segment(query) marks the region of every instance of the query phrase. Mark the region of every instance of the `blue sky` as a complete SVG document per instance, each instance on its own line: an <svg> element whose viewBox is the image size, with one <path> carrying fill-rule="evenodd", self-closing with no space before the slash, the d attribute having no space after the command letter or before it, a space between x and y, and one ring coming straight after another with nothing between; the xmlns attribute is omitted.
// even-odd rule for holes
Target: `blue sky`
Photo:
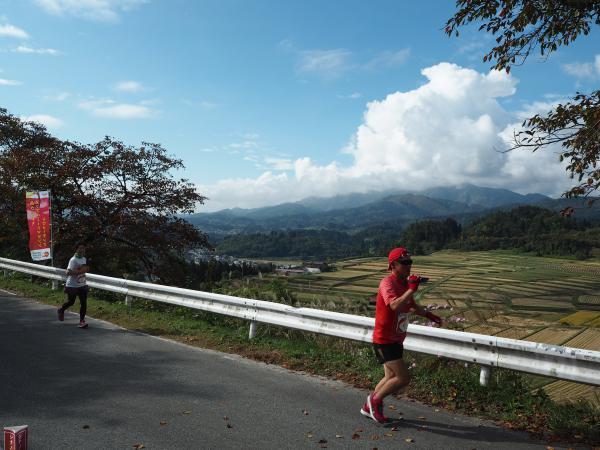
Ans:
<svg viewBox="0 0 600 450"><path fill-rule="evenodd" d="M91 144L109 135L136 146L142 141L159 142L186 164L184 173L210 200L198 211L209 211L227 207L252 207L298 200L305 197L394 188L422 188L468 182L524 192L536 191L556 195L568 186L568 180L553 151L542 154L501 154L512 131L526 114L545 110L576 91L596 88L600 79L600 48L597 31L543 61L536 55L508 76L490 72L480 58L494 40L469 29L459 38L448 38L441 29L453 11L453 2L431 2L428 8L421 2L376 1L176 0L0 0L0 105L17 116L45 123L53 135Z"/></svg>

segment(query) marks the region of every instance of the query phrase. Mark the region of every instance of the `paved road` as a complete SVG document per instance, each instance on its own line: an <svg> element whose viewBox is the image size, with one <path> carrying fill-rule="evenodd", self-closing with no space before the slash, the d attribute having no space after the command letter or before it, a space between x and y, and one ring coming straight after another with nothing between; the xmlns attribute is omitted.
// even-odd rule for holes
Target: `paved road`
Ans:
<svg viewBox="0 0 600 450"><path fill-rule="evenodd" d="M361 416L358 411L367 393L346 385L213 351L199 349L125 330L108 323L91 319L88 330L77 329L78 316L67 312L65 322L57 322L54 308L0 291L0 426L29 424L31 449L132 449L138 443L149 449L278 448L389 448L516 449L546 448L522 433L511 432L479 420L443 412L413 402L392 402L404 416L387 427L381 426ZM399 416L396 412L388 410L391 416Z"/></svg>

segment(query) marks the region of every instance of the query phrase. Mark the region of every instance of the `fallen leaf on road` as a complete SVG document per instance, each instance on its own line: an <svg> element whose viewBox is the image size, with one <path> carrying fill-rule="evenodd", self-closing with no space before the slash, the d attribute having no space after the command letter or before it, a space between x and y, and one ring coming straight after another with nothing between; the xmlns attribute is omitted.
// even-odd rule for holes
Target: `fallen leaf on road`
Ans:
<svg viewBox="0 0 600 450"><path fill-rule="evenodd" d="M309 414L308 410L305 409L302 411L304 415L309 415Z"/></svg>
<svg viewBox="0 0 600 450"><path fill-rule="evenodd" d="M88 425L83 425L82 429L83 428L84 429L88 429L91 427Z"/></svg>
<svg viewBox="0 0 600 450"><path fill-rule="evenodd" d="M314 435L313 436L312 432L308 432L307 435L308 438L312 438Z"/></svg>
<svg viewBox="0 0 600 450"><path fill-rule="evenodd" d="M327 440L325 439L321 439L317 442L320 444L326 444L327 442Z"/></svg>
<svg viewBox="0 0 600 450"><path fill-rule="evenodd" d="M426 420L426 417L422 416L418 416L418 419L422 420Z"/></svg>
<svg viewBox="0 0 600 450"><path fill-rule="evenodd" d="M393 433L385 433L384 436L391 437L395 436L394 435Z"/></svg>
<svg viewBox="0 0 600 450"><path fill-rule="evenodd" d="M435 409L434 412L439 412L440 410L439 409Z"/></svg>
<svg viewBox="0 0 600 450"><path fill-rule="evenodd" d="M135 444L134 443L133 448L138 449L142 449L146 447L142 444L140 442L139 444Z"/></svg>
<svg viewBox="0 0 600 450"><path fill-rule="evenodd" d="M396 410L396 406L392 405L390 405L387 407L391 410Z"/></svg>
<svg viewBox="0 0 600 450"><path fill-rule="evenodd" d="M414 439L411 438L407 438L406 437L405 442L410 443L414 443Z"/></svg>
<svg viewBox="0 0 600 450"><path fill-rule="evenodd" d="M226 426L228 428L233 428L233 426L229 423L227 423Z"/></svg>
<svg viewBox="0 0 600 450"><path fill-rule="evenodd" d="M398 429L399 428L395 426L390 429L393 431L397 431Z"/></svg>
<svg viewBox="0 0 600 450"><path fill-rule="evenodd" d="M160 423L161 426L163 426L167 424L167 422L163 420L161 420Z"/></svg>
<svg viewBox="0 0 600 450"><path fill-rule="evenodd" d="M364 432L363 431L363 429L356 429L355 432L358 433Z"/></svg>
<svg viewBox="0 0 600 450"><path fill-rule="evenodd" d="M357 433L354 433L352 436L352 438L353 440L360 439L361 436Z"/></svg>
<svg viewBox="0 0 600 450"><path fill-rule="evenodd" d="M191 411L186 411L188 410L184 411L183 410L182 414L187 415L191 414L193 412Z"/></svg>
<svg viewBox="0 0 600 450"><path fill-rule="evenodd" d="M547 446L546 449L549 450L555 450L554 447Z"/></svg>
<svg viewBox="0 0 600 450"><path fill-rule="evenodd" d="M339 434L336 434L335 437L339 439L344 437L343 436Z"/></svg>
<svg viewBox="0 0 600 450"><path fill-rule="evenodd" d="M371 438L371 440L379 440L379 435L372 435Z"/></svg>

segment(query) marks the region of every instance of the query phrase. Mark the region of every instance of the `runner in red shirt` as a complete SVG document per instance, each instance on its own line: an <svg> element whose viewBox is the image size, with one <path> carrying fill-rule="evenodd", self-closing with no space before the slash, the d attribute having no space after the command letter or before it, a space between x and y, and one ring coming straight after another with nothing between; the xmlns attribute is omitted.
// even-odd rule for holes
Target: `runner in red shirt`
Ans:
<svg viewBox="0 0 600 450"><path fill-rule="evenodd" d="M399 247L392 250L388 257L388 269L392 273L380 282L377 298L375 324L373 335L373 346L378 362L384 366L384 376L369 396L360 413L380 423L387 421L383 413L383 399L387 396L397 392L409 384L410 376L407 368L403 360L403 342L405 338L408 325L408 316L411 311L425 317L439 325L443 322L440 317L424 309L414 301L413 295L418 289L420 277L415 275L409 275L411 270L412 262L410 254L405 248Z"/></svg>

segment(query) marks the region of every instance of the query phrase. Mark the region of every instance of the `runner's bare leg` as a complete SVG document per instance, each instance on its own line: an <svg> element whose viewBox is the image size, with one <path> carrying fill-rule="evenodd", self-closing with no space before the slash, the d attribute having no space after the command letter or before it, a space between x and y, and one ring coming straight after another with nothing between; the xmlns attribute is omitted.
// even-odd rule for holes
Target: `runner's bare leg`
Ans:
<svg viewBox="0 0 600 450"><path fill-rule="evenodd" d="M383 399L388 395L396 393L409 384L410 380L410 374L406 365L402 359L392 361L388 361L384 365L385 376L378 384L375 390L376 398Z"/></svg>

